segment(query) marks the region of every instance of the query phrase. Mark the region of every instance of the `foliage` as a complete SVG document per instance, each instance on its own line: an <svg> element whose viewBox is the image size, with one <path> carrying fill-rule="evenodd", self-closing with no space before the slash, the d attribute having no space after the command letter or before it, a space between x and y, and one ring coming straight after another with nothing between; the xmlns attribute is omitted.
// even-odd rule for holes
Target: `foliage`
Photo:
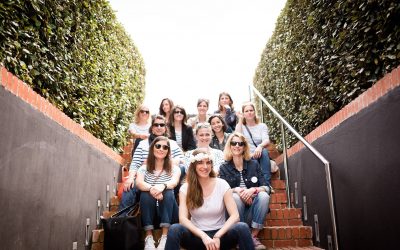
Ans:
<svg viewBox="0 0 400 250"><path fill-rule="evenodd" d="M68 0L33 0L29 1L19 0L0 2L0 63L4 64L6 68L32 87L38 93L45 97L67 115L109 146L118 151L125 142L127 127L132 118L132 111L143 100L144 78L145 72L143 60L137 49L116 18L108 2L104 0L84 0L80 1Z"/></svg>
<svg viewBox="0 0 400 250"><path fill-rule="evenodd" d="M370 87L380 78L400 64L400 2L396 0L386 0L382 1L346 0L331 1L327 0L308 0L300 1L288 0L285 7L277 21L275 31L265 47L254 77L255 86L267 99L300 134L306 135L323 122ZM264 110L265 117L270 129L270 134L280 142L280 123L270 112ZM295 139L291 135L289 144L294 145Z"/></svg>

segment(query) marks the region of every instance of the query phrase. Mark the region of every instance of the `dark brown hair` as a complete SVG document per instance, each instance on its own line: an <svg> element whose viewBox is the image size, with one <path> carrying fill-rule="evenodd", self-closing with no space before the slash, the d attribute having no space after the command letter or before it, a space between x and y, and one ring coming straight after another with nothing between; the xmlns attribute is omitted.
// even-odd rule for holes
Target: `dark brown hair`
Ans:
<svg viewBox="0 0 400 250"><path fill-rule="evenodd" d="M195 161L196 162L191 162L189 166L188 171L186 178L188 185L186 200L186 203L188 210L194 209L198 208L202 206L204 202L203 195L203 191L198 179L198 176L196 171L196 167L199 162ZM201 153L208 154L210 154L207 149L199 148L195 150L194 150L192 154L194 156ZM209 175L212 179L216 177L216 174L212 168Z"/></svg>
<svg viewBox="0 0 400 250"><path fill-rule="evenodd" d="M178 105L177 105L172 108L170 113L169 122L172 127L174 126L175 119L174 118L174 114L177 109L180 109L183 113L182 127L186 122L187 120L187 115L185 110L182 106Z"/></svg>
<svg viewBox="0 0 400 250"><path fill-rule="evenodd" d="M209 121L207 122L211 124L212 119L217 118L220 120L223 126L222 127L222 131L225 133L227 129L227 126L225 121L221 115L219 114L214 114L210 116L208 120ZM211 127L212 129L212 126ZM214 131L213 132L214 134Z"/></svg>
<svg viewBox="0 0 400 250"><path fill-rule="evenodd" d="M163 109L163 103L166 99L167 100L170 106L171 111L174 105L172 100L168 98L165 98L163 99L162 100L159 107L159 114L165 117L166 115L166 114Z"/></svg>
<svg viewBox="0 0 400 250"><path fill-rule="evenodd" d="M220 104L220 100L222 96L228 96L230 100L230 102L229 106L230 106L232 111L234 110L233 103L233 99L232 99L230 94L226 92L222 92L219 94L218 103L218 107L220 112L221 110L222 112L223 108Z"/></svg>
<svg viewBox="0 0 400 250"><path fill-rule="evenodd" d="M156 159L154 153L154 148L156 143L160 141L166 141L168 146L168 151L166 156L164 160L163 168L167 173L169 175L171 174L172 170L171 156L171 152L170 143L168 138L164 136L157 136L153 141L149 147L149 151L146 164L147 166L147 171L153 173L155 169L155 165Z"/></svg>

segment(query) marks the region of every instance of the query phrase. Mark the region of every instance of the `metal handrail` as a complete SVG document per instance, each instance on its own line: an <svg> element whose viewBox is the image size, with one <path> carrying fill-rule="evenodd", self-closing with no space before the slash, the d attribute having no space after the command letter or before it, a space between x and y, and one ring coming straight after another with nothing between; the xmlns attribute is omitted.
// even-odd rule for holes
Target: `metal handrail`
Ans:
<svg viewBox="0 0 400 250"><path fill-rule="evenodd" d="M283 125L285 125L305 146L324 164L325 168L326 179L328 192L328 195L330 210L332 226L334 243L335 243L335 249L338 250L339 248L338 242L336 221L335 204L333 194L332 182L331 177L330 163L309 143L282 117L262 95L253 85L250 85L250 90L252 90L272 112L281 122L281 126L283 135L283 140L284 140L284 132ZM284 148L283 152L283 156L285 171L287 186L286 184L287 190L286 194L288 201L288 205L290 208L290 202L289 191L287 167L287 155L285 141L283 142Z"/></svg>

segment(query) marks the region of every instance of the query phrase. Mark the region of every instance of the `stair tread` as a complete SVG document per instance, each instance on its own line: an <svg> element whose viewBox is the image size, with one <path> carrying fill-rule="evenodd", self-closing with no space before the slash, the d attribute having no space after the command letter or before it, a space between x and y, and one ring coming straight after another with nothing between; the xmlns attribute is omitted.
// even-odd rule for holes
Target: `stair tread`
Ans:
<svg viewBox="0 0 400 250"><path fill-rule="evenodd" d="M292 247L276 248L267 248L270 250L322 250L324 249L313 246L310 246L308 247Z"/></svg>

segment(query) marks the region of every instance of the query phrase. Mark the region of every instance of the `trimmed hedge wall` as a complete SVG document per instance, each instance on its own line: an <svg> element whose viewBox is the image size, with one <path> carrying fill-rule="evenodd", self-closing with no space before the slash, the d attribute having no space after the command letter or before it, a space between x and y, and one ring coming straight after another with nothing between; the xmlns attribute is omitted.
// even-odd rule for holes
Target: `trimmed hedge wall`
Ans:
<svg viewBox="0 0 400 250"><path fill-rule="evenodd" d="M301 1L288 0L285 7L277 21L275 31L265 47L254 77L254 85L288 121L303 135L307 134L371 86L382 77L400 64L400 4L399 0L373 1L355 0L351 1L345 0L331 1L327 0ZM271 136L281 142L280 125L270 112L264 109L265 119L270 129ZM298 140L290 134L289 139L291 146Z"/></svg>
<svg viewBox="0 0 400 250"><path fill-rule="evenodd" d="M66 0L33 0L29 1L22 0L2 1L0 5L0 61L6 68L32 87L37 92L54 104L67 115L109 146L118 151L126 143L127 127L133 116L132 111L143 100L144 92L144 78L145 72L143 60L137 49L130 38L116 19L115 14L106 0L84 0L80 1Z"/></svg>

